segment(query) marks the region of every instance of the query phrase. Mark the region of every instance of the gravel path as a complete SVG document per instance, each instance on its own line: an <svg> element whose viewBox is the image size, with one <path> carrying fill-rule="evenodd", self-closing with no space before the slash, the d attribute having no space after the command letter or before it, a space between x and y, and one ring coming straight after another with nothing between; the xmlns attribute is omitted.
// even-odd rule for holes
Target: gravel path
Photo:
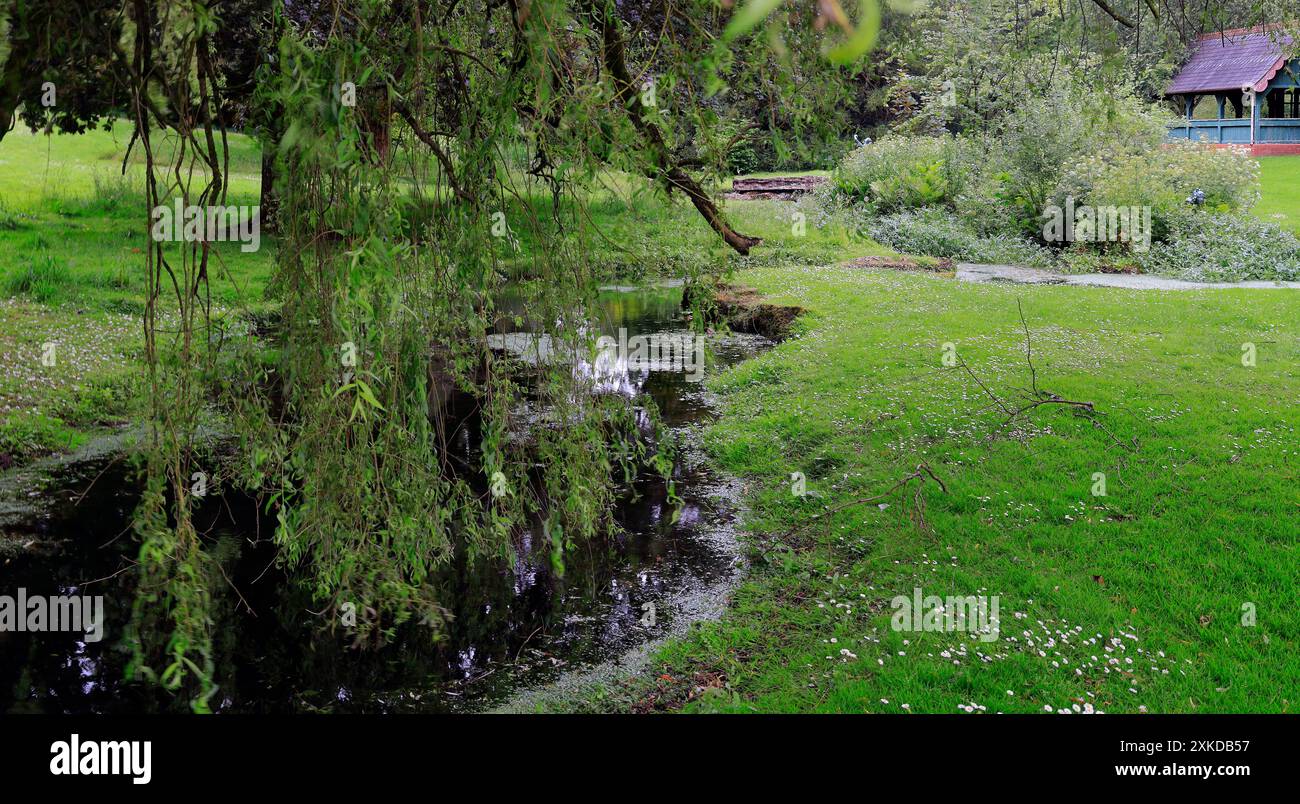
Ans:
<svg viewBox="0 0 1300 804"><path fill-rule="evenodd" d="M1300 282L1257 281L1201 283L1147 275L1129 274L1061 274L1042 269L1005 265L982 265L963 263L957 265L956 275L959 280L973 282L1008 282L1020 284L1057 284L1111 287L1148 290L1189 290L1245 288L1270 289L1300 289Z"/></svg>

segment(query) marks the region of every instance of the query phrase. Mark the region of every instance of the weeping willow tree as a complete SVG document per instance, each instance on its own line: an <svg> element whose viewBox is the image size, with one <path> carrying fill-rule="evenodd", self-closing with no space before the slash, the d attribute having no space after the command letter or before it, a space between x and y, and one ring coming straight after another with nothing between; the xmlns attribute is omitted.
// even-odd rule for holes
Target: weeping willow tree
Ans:
<svg viewBox="0 0 1300 804"><path fill-rule="evenodd" d="M826 76L860 59L874 35L877 6L865 1L856 26L837 3L752 2L734 13L706 0L639 4L608 0L377 0L307 3L285 1L274 9L278 40L257 77L256 106L279 138L262 144L274 154L280 238L271 292L281 311L269 339L243 338L214 347L208 243L150 246L146 326L153 406L147 455L148 487L136 518L141 544L134 670L187 693L200 711L214 691L211 590L219 574L192 522L195 430L204 406L215 404L238 439L237 479L262 495L278 522L274 538L286 576L309 587L327 625L345 624L357 643L379 643L411 619L436 632L444 615L432 577L459 550L477 558L509 555L512 533L530 517L542 518L557 572L566 553L608 526L615 480L645 466L670 471L669 453L644 436L629 402L591 393L590 380L565 361L539 362L524 391L519 366L488 348L506 286L523 300L538 343L572 356L591 351L595 335L583 313L603 277L587 256L594 232L583 200L609 175L636 175L690 206L736 253L747 253L761 241L736 230L709 191L726 155L716 136L719 98L729 91L787 92L801 119L815 121L819 100L835 102ZM131 0L124 50L131 52L135 136L147 159L149 209L179 197L186 204L224 204L225 188L212 33L237 21L221 17L221 4L181 0ZM166 154L156 148L162 128L174 131ZM543 246L519 251L520 232ZM468 454L456 444L469 431L474 441Z"/></svg>

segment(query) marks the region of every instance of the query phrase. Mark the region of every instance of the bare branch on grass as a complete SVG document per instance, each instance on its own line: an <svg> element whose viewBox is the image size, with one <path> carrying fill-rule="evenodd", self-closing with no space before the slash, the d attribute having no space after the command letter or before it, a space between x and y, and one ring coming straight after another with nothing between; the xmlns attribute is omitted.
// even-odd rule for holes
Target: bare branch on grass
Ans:
<svg viewBox="0 0 1300 804"><path fill-rule="evenodd" d="M917 465L916 470L901 479L883 493L869 497L854 499L816 514L782 534L781 541L785 541L816 522L848 508L880 501L889 497L897 490L918 479L922 481L914 496L914 504L919 507L917 514L920 518L919 524L924 527L924 505L922 492L927 478L934 481L944 493L948 493L947 486L931 469L925 461Z"/></svg>

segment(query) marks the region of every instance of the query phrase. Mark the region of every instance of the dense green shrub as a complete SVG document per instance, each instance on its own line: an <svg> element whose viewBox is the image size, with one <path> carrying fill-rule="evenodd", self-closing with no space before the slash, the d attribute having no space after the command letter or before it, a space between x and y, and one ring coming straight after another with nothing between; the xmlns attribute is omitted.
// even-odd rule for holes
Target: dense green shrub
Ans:
<svg viewBox="0 0 1300 804"><path fill-rule="evenodd" d="M820 209L852 215L873 238L900 251L977 262L997 262L1036 266L1058 264L1075 271L1134 270L1199 280L1295 278L1300 260L1296 238L1278 227L1248 216L1258 197L1258 163L1241 151L1165 141L1168 113L1123 91L1097 92L1085 83L1071 78L1025 99L1006 115L986 144L947 136L891 136L853 151L841 162L830 185L814 195ZM1105 213L1107 220L1119 220L1112 212L1136 208L1142 222L1150 211L1150 237L1137 237L1139 245L1111 237L1090 243L1080 234L1071 242L1056 242L1045 234L1048 212Z"/></svg>
<svg viewBox="0 0 1300 804"><path fill-rule="evenodd" d="M757 172L761 169L761 165L758 153L755 147L755 134L744 130L737 130L727 139L731 143L725 155L727 169L733 175L745 175Z"/></svg>
<svg viewBox="0 0 1300 804"><path fill-rule="evenodd" d="M1056 198L1058 202L1068 195L1097 204L1142 204L1148 202L1165 209L1186 207L1189 196L1197 189L1204 193L1204 209L1216 211L1248 212L1258 200L1259 165L1245 150L1221 149L1197 143L1169 143L1145 152L1114 155L1092 154L1074 160L1068 167L1057 189Z"/></svg>
<svg viewBox="0 0 1300 804"><path fill-rule="evenodd" d="M968 142L948 137L905 137L893 136L859 147L850 153L833 173L831 191L836 201L843 205L860 204L879 214L940 204L951 205L969 182L974 171L974 147Z"/></svg>
<svg viewBox="0 0 1300 804"><path fill-rule="evenodd" d="M984 191L1010 209L1021 233L1033 234L1041 229L1041 217L1069 168L1084 155L1119 160L1130 154L1152 153L1165 139L1170 115L1122 90L1101 91L1080 81L1062 81L1041 96L1028 98L1004 119L993 146L983 184Z"/></svg>

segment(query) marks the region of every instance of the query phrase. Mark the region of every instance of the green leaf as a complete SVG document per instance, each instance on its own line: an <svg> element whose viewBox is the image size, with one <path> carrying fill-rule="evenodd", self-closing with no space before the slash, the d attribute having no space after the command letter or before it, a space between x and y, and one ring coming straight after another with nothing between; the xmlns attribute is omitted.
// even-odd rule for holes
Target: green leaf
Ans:
<svg viewBox="0 0 1300 804"><path fill-rule="evenodd" d="M828 52L827 57L833 63L840 65L848 65L855 62L871 49L878 35L881 21L881 12L878 0L860 0L859 6L862 18L853 34L840 44Z"/></svg>
<svg viewBox="0 0 1300 804"><path fill-rule="evenodd" d="M731 19L723 32L722 37L724 41L729 41L750 31L763 21L781 4L782 0L749 0Z"/></svg>
<svg viewBox="0 0 1300 804"><path fill-rule="evenodd" d="M293 120L288 127L282 136L280 142L279 147L282 153L286 153L291 151L301 137L302 133L302 128L298 120Z"/></svg>
<svg viewBox="0 0 1300 804"><path fill-rule="evenodd" d="M367 403L379 410L383 412L384 408L374 395L372 390L367 383L358 379L355 384L360 395Z"/></svg>

